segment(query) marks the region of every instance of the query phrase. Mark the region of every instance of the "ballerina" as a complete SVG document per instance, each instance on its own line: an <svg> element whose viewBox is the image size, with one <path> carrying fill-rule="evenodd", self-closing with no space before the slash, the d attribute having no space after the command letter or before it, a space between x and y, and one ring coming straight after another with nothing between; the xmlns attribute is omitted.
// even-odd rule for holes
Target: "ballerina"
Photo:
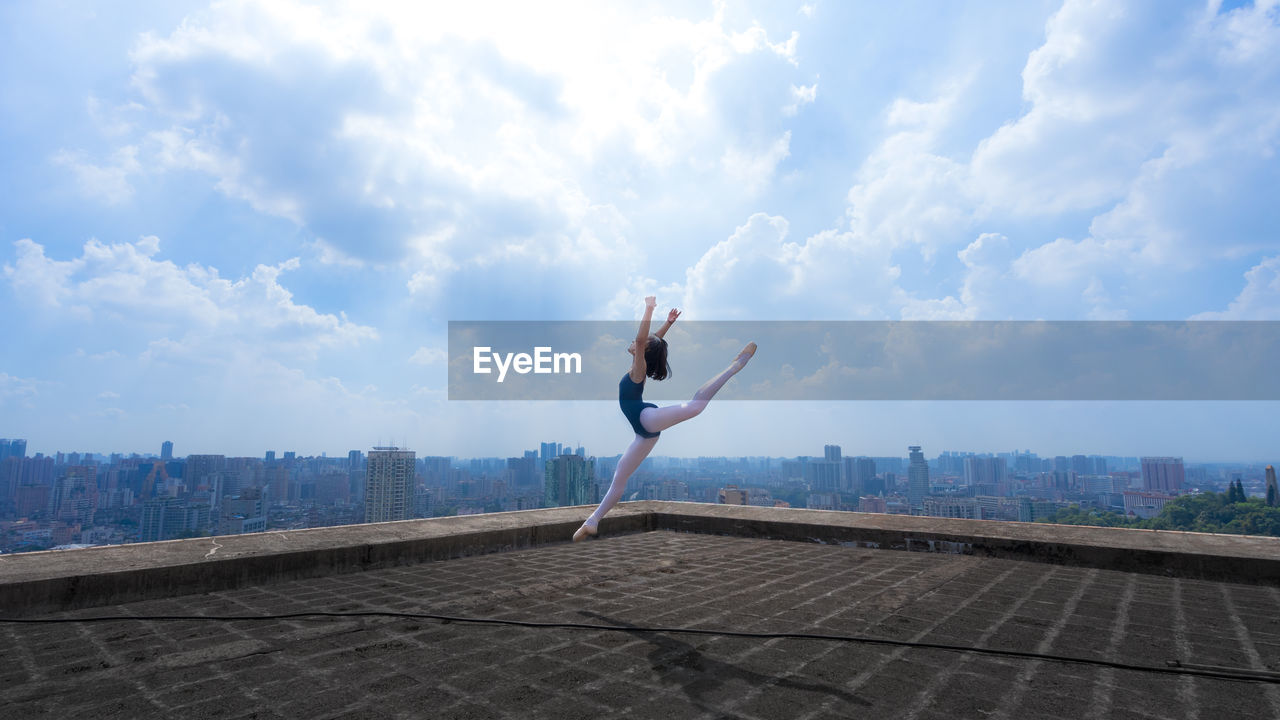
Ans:
<svg viewBox="0 0 1280 720"><path fill-rule="evenodd" d="M750 341L729 366L698 389L690 401L665 407L642 401L643 388L647 377L659 382L672 374L667 358L666 332L680 315L679 310L671 309L663 326L652 336L649 331L656 302L656 296L647 296L645 300L646 308L635 339L627 349L633 357L631 368L619 382L619 405L635 433L635 438L619 460L610 486L599 506L573 535L574 543L597 534L599 521L621 500L629 478L657 443L661 431L698 415L725 383L745 366L757 349L756 343Z"/></svg>

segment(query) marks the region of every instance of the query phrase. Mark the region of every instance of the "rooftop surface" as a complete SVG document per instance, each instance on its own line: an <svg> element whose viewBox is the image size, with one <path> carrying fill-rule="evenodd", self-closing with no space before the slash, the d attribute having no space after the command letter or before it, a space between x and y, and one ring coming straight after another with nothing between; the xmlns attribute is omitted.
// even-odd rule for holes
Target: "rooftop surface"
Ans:
<svg viewBox="0 0 1280 720"><path fill-rule="evenodd" d="M385 618L339 618L256 621L130 621L44 625L0 624L0 702L9 717L359 718L370 717L513 718L877 718L1178 718L1280 717L1280 686L948 651L805 639L752 639L648 631L655 626L863 636L1090 657L1157 667L1174 660L1201 665L1280 671L1280 588L974 555L900 551L660 529L609 535L584 543L551 542L521 549L58 612L52 616L258 615L313 611L390 611L547 622L597 623L627 627L625 632L514 627Z"/></svg>

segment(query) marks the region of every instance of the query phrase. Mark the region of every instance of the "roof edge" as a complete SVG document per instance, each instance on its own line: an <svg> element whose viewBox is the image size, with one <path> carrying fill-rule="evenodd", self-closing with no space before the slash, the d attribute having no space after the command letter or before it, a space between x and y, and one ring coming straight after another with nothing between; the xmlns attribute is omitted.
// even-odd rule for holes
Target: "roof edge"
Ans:
<svg viewBox="0 0 1280 720"><path fill-rule="evenodd" d="M566 542L592 508L579 506L455 517L438 518L5 555L0 555L0 615L16 617L408 564ZM896 515L654 501L620 503L601 524L601 535L667 530L890 549L958 553L1240 583L1280 585L1280 538L903 516Z"/></svg>

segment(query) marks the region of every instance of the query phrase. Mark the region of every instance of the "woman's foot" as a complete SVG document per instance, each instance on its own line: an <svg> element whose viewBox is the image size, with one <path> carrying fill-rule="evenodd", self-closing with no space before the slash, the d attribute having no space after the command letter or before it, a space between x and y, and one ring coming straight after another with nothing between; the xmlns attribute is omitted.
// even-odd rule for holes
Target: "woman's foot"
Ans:
<svg viewBox="0 0 1280 720"><path fill-rule="evenodd" d="M584 523L573 535L573 542L578 542L584 540L589 536L596 536L598 532L598 528Z"/></svg>
<svg viewBox="0 0 1280 720"><path fill-rule="evenodd" d="M755 353L757 349L757 344L754 342L749 342L738 355L736 361L740 367L745 365Z"/></svg>

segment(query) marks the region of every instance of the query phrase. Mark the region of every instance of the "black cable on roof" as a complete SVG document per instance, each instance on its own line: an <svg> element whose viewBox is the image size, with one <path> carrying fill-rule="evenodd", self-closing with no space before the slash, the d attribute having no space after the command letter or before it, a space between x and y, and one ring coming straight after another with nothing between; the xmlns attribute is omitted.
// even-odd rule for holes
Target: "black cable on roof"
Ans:
<svg viewBox="0 0 1280 720"><path fill-rule="evenodd" d="M1067 656L1043 653L871 637L802 633L755 632L711 629L605 625L584 623L523 621L493 618L473 618L424 613L411 613L387 611L359 611L339 612L309 611L283 614L215 616L191 615L65 617L57 618L0 618L0 623L27 624L52 624L131 621L213 621L225 622L320 618L387 617L400 619L437 620L446 623L490 624L543 629L569 629L637 633L693 634L758 639L800 639L857 643L980 654L993 656L1090 665L1129 671L1202 677L1235 681L1280 684L1280 673L1261 670L1186 664L1170 660L1166 666L1139 665L1096 658Z"/></svg>

